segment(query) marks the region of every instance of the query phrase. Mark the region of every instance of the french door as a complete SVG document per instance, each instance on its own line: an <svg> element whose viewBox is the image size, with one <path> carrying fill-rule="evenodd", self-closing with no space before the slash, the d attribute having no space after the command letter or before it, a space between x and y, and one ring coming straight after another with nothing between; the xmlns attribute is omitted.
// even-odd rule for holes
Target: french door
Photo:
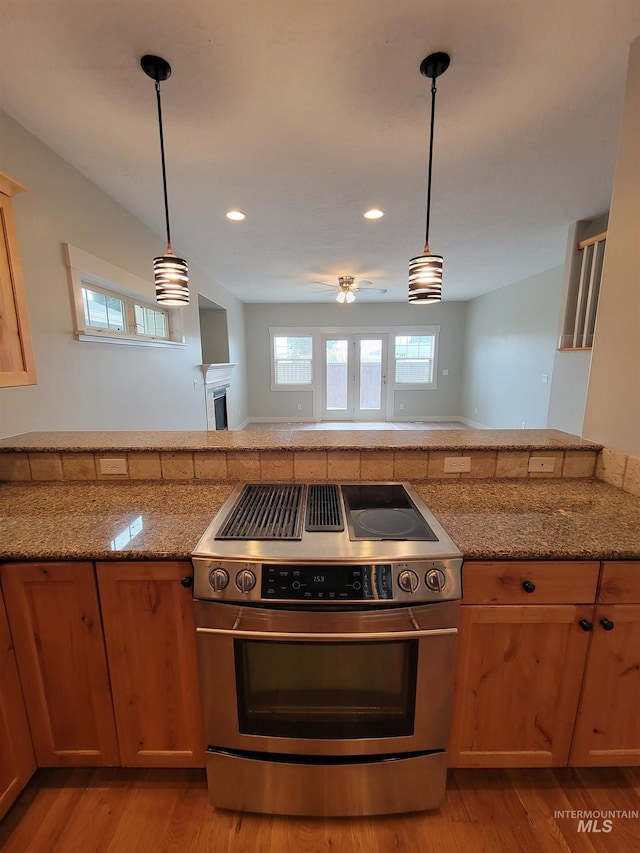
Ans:
<svg viewBox="0 0 640 853"><path fill-rule="evenodd" d="M322 420L369 421L386 420L386 390L387 334L337 334L323 336Z"/></svg>

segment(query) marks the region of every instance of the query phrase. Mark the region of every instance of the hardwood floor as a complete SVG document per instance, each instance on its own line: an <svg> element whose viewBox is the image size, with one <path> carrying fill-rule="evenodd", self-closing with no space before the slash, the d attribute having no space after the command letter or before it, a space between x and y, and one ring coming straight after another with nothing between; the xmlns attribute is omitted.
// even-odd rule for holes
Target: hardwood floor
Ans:
<svg viewBox="0 0 640 853"><path fill-rule="evenodd" d="M208 805L204 770L70 769L40 770L0 825L0 848L6 853L174 853L321 853L484 853L632 853L640 850L640 768L497 770L450 770L445 803L439 812L387 817L331 820L261 816L218 811ZM556 817L555 811L627 812L611 819L610 832L602 817L580 827L579 816Z"/></svg>

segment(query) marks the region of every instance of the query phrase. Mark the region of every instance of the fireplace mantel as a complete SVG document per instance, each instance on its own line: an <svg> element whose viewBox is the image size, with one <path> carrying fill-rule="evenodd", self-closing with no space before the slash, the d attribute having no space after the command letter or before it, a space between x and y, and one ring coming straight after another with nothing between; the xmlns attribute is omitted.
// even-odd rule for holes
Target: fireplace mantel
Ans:
<svg viewBox="0 0 640 853"><path fill-rule="evenodd" d="M217 363L215 364L202 364L201 369L203 374L205 385L222 385L230 383L233 369L238 363Z"/></svg>

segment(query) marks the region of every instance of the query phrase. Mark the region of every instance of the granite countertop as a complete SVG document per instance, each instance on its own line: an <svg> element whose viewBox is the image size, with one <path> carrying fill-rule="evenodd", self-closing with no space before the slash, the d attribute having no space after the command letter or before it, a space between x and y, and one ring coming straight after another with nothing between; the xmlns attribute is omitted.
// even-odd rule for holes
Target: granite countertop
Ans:
<svg viewBox="0 0 640 853"><path fill-rule="evenodd" d="M0 452L32 452L173 451L287 450L349 449L374 450L399 448L403 449L430 450L600 450L601 446L559 430L442 430L436 429L384 430L290 430L283 424L281 429L267 430L211 431L73 432L31 432L0 440Z"/></svg>
<svg viewBox="0 0 640 853"><path fill-rule="evenodd" d="M101 482L0 484L0 560L81 559L187 559L205 529L234 486L230 483L198 482L139 481L135 482ZM640 559L640 498L597 480L570 480L434 480L413 482L418 492L468 559Z"/></svg>

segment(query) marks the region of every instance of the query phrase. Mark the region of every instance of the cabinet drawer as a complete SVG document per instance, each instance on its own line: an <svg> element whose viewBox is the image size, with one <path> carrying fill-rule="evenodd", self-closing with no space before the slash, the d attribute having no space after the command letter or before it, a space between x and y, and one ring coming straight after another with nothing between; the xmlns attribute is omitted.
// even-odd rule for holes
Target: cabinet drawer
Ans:
<svg viewBox="0 0 640 853"><path fill-rule="evenodd" d="M640 561L621 562L607 561L603 563L602 577L597 599L599 603L620 603L633 604L640 603Z"/></svg>
<svg viewBox="0 0 640 853"><path fill-rule="evenodd" d="M497 562L465 561L463 573L463 604L519 604L594 603L600 563L593 561Z"/></svg>

